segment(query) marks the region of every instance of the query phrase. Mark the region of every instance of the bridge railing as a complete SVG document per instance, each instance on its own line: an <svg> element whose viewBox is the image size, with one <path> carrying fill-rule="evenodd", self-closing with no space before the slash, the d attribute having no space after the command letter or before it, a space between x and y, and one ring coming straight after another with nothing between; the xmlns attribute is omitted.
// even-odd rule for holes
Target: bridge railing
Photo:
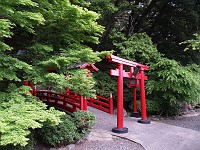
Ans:
<svg viewBox="0 0 200 150"><path fill-rule="evenodd" d="M111 93L109 98L105 98L101 96L97 96L96 98L86 98L83 96L76 94L77 93L68 89L67 89L65 94L64 94L60 92L59 94L53 91L47 90L39 90L31 83L27 80L23 82L25 86L30 86L31 88L30 92L32 95L37 97L42 101L48 105L54 106L65 110L71 112L73 112L79 110L87 110L87 105L98 109L101 110L110 114L113 114L113 100L112 95Z"/></svg>
<svg viewBox="0 0 200 150"><path fill-rule="evenodd" d="M87 98L87 102L88 106L90 106L98 109L108 113L111 114L113 114L113 100L112 95L111 93L109 98L105 98L101 96L96 96L95 100L94 98Z"/></svg>
<svg viewBox="0 0 200 150"><path fill-rule="evenodd" d="M79 110L85 110L87 109L85 105L86 101L86 99L82 96L76 96L76 98L74 98L70 96L62 94L58 94L52 91L44 90L36 90L33 94L45 103L49 105L50 105L67 110L67 111L72 112Z"/></svg>

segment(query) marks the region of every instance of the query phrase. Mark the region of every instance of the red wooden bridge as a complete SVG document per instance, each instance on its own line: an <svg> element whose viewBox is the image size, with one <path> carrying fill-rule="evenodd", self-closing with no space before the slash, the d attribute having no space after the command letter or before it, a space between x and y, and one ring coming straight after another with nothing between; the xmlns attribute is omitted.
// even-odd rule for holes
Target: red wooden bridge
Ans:
<svg viewBox="0 0 200 150"><path fill-rule="evenodd" d="M87 106L90 106L111 114L113 114L113 100L112 95L111 93L109 98L107 98L100 96L96 96L96 98L85 98L84 96L78 95L74 92L68 89L67 89L65 94L61 93L57 93L53 91L47 90L37 90L28 80L24 81L24 85L29 86L33 89L29 92L33 95L37 97L42 101L48 105L50 106L54 106L55 107L72 113L78 110L87 110Z"/></svg>

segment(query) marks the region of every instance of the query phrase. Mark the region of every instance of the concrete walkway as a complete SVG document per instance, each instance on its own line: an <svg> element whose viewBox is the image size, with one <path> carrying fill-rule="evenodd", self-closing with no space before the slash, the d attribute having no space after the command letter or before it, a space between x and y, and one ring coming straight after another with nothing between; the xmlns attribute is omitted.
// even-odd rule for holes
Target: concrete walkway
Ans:
<svg viewBox="0 0 200 150"><path fill-rule="evenodd" d="M96 125L95 125L92 133L91 134L98 136L98 133L103 134L103 133L107 136L112 135L129 139L140 144L147 150L200 150L200 132L189 129L179 127L165 124L163 123L151 121L151 124L143 124L137 123L138 118L129 117L125 117L124 120L124 127L128 127L128 133L122 134L118 134L111 132L112 128L116 127L117 121L117 116L108 114L96 109L89 107L89 111L93 112L96 116Z"/></svg>

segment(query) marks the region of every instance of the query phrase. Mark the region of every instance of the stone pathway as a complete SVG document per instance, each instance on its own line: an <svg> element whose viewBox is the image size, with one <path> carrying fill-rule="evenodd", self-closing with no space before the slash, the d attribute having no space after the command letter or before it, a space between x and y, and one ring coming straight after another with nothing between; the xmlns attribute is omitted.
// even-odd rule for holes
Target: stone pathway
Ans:
<svg viewBox="0 0 200 150"><path fill-rule="evenodd" d="M199 127L200 125L200 116L196 114L192 116L188 119L189 116L185 116L185 122L183 116L182 124L178 123L181 118L176 120L166 121L168 124L163 123L160 121L151 121L151 124L141 124L137 123L138 118L128 117L124 117L124 126L128 128L130 132L123 134L118 134L111 132L111 128L116 127L117 118L116 115L110 115L99 110L90 107L89 110L95 114L96 118L96 123L93 128L91 133L87 136L85 140L81 141L80 143L68 145L67 147L56 149L49 149L52 150L66 150L70 149L73 150L142 150L146 149L147 150L200 150L200 141L199 143L200 135L200 128L191 127L192 122ZM168 125L172 123L174 125Z"/></svg>

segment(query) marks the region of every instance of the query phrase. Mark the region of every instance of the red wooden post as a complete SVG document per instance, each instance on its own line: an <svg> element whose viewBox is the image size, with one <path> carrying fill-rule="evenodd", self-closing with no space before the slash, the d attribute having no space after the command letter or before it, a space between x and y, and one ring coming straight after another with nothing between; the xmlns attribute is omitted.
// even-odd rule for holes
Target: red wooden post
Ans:
<svg viewBox="0 0 200 150"><path fill-rule="evenodd" d="M61 92L60 91L59 98L62 99L63 99L63 95L62 97L63 93Z"/></svg>
<svg viewBox="0 0 200 150"><path fill-rule="evenodd" d="M33 85L30 81L30 85L29 85L31 89L30 92L33 96Z"/></svg>
<svg viewBox="0 0 200 150"><path fill-rule="evenodd" d="M84 106L83 110L85 110L86 112L87 108L87 99L88 98L84 97L83 102L84 102Z"/></svg>
<svg viewBox="0 0 200 150"><path fill-rule="evenodd" d="M48 91L47 94L47 103L50 103L51 101L50 97L51 95Z"/></svg>
<svg viewBox="0 0 200 150"><path fill-rule="evenodd" d="M28 86L29 82L28 80L24 80L24 86ZM23 95L26 96L27 96L27 92L26 94Z"/></svg>
<svg viewBox="0 0 200 150"><path fill-rule="evenodd" d="M28 80L24 80L24 85L27 86L28 86L29 81Z"/></svg>
<svg viewBox="0 0 200 150"><path fill-rule="evenodd" d="M140 123L147 124L151 123L149 122L151 121L147 120L146 105L145 89L145 85L144 80L145 82L144 78L145 74L144 76L144 68L141 67L140 70L141 77L140 82L140 91L141 105L141 114L142 116L140 120L137 121Z"/></svg>
<svg viewBox="0 0 200 150"><path fill-rule="evenodd" d="M119 74L118 79L118 83L117 88L118 96L117 100L118 98L117 113L117 127L119 128L123 128L123 116L124 118L123 113L123 64L118 64Z"/></svg>
<svg viewBox="0 0 200 150"><path fill-rule="evenodd" d="M69 88L66 88L66 95L70 95L70 91Z"/></svg>
<svg viewBox="0 0 200 150"><path fill-rule="evenodd" d="M136 90L136 86L133 87L134 103L134 108L133 109L134 113L137 112L137 99Z"/></svg>
<svg viewBox="0 0 200 150"><path fill-rule="evenodd" d="M80 110L84 110L84 97L82 96L80 96Z"/></svg>
<svg viewBox="0 0 200 150"><path fill-rule="evenodd" d="M113 114L113 100L112 93L110 93L109 104L109 114Z"/></svg>
<svg viewBox="0 0 200 150"><path fill-rule="evenodd" d="M33 96L36 96L36 92L37 92L36 86L34 86L33 91Z"/></svg>
<svg viewBox="0 0 200 150"><path fill-rule="evenodd" d="M124 115L123 110L124 112L123 103L123 64L119 63L118 66L119 74L118 79L117 90L118 94L117 99L117 127L113 128L112 131L112 132L119 133L126 133L128 132L128 128L124 127L123 126Z"/></svg>
<svg viewBox="0 0 200 150"><path fill-rule="evenodd" d="M139 113L137 111L137 91L136 93L137 86L135 86L137 85L133 86L133 98L134 96L133 101L133 114L130 116L134 117L138 117L137 118L139 117Z"/></svg>

